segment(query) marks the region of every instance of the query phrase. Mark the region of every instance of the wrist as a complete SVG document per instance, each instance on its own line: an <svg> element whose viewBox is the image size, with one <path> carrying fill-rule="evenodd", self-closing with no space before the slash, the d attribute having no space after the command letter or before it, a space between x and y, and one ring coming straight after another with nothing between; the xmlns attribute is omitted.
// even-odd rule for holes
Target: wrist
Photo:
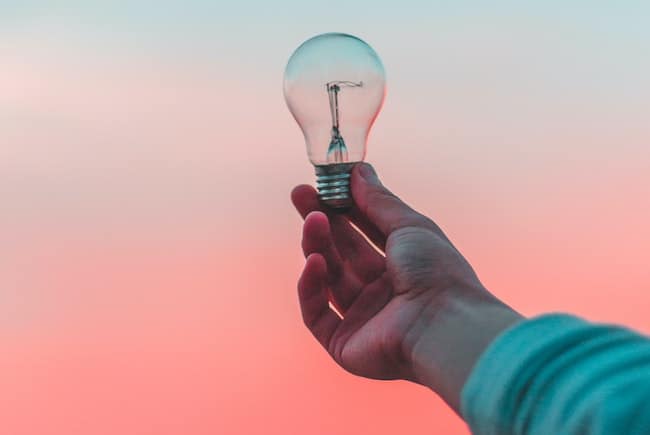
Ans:
<svg viewBox="0 0 650 435"><path fill-rule="evenodd" d="M420 317L410 330L404 348L405 355L411 366L412 381L428 387L437 393L455 410L459 413L460 394L465 383L478 359L494 339L507 328L523 318L483 289L467 291L451 289L438 295L425 306Z"/></svg>

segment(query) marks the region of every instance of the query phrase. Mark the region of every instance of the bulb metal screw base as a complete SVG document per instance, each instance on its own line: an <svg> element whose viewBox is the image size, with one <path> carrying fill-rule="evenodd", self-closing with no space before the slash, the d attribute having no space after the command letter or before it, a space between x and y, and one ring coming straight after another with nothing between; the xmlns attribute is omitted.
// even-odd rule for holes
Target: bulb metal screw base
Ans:
<svg viewBox="0 0 650 435"><path fill-rule="evenodd" d="M353 204L350 185L351 171L355 163L337 163L339 164L319 165L315 165L316 179L316 185L319 197L322 203L337 211L345 211L350 208Z"/></svg>

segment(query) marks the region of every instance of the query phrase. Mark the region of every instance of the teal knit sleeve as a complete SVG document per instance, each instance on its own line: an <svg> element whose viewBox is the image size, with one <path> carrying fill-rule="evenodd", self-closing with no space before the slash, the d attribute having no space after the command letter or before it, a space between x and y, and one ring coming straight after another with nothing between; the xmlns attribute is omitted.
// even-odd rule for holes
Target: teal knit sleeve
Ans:
<svg viewBox="0 0 650 435"><path fill-rule="evenodd" d="M461 412L475 435L507 435L512 434L545 435L577 434L584 435L631 435L650 434L650 339L624 328L608 325L595 325L569 315L551 314L520 322L501 334L488 348L479 359L463 389L461 400Z"/></svg>

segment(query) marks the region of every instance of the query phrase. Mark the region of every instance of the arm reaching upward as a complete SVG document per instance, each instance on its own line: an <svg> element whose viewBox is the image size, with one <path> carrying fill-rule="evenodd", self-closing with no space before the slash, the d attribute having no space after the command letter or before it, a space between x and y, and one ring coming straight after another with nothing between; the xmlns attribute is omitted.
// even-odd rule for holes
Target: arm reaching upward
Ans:
<svg viewBox="0 0 650 435"><path fill-rule="evenodd" d="M547 435L551 434L630 435L650 434L650 340L631 331L610 326L593 325L571 316L553 315L527 320L492 295L481 283L469 264L435 223L411 208L383 186L370 165L358 163L353 170L351 183L355 206L345 215L331 213L320 205L315 190L309 186L298 186L291 195L298 212L305 218L302 245L307 260L298 285L300 303L305 324L336 362L351 373L375 379L406 379L429 387L465 418L474 433L482 435L513 434Z"/></svg>

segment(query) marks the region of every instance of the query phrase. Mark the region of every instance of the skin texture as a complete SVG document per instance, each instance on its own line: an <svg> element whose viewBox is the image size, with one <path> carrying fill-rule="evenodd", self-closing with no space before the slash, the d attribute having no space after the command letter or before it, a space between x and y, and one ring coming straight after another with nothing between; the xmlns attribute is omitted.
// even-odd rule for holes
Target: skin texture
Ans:
<svg viewBox="0 0 650 435"><path fill-rule="evenodd" d="M521 316L496 299L483 286L469 264L435 223L409 207L382 185L372 167L364 163L354 166L351 183L355 207L345 214L335 214L319 203L316 192L311 186L301 185L292 190L292 201L304 220L302 248L307 260L298 283L299 298L304 322L316 338L339 365L353 374L374 379L404 379L419 383L433 389L458 413L460 392L475 362L487 345L504 329L521 319Z"/></svg>

